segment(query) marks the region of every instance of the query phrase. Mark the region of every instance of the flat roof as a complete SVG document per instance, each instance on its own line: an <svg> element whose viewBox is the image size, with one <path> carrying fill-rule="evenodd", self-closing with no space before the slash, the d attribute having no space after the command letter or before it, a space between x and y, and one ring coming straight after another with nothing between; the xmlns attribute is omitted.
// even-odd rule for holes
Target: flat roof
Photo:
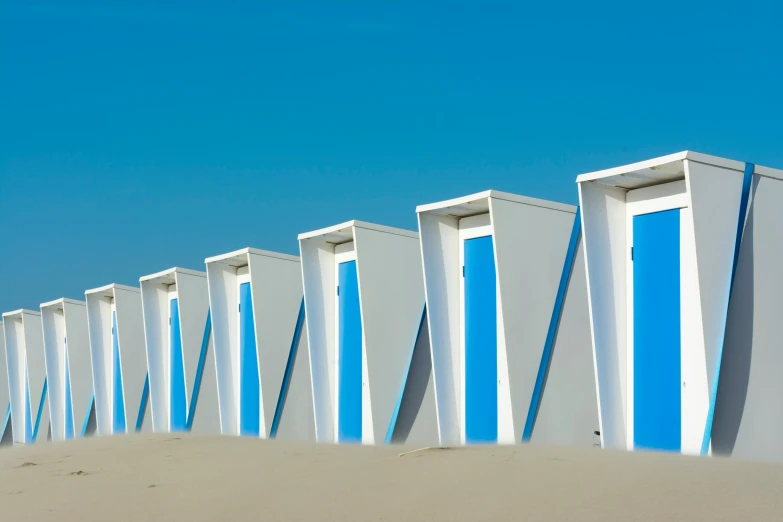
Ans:
<svg viewBox="0 0 783 522"><path fill-rule="evenodd" d="M250 254L264 256L288 261L297 262L301 261L299 257L281 253L247 247L245 248L216 256L210 257L205 259L205 264L218 263L232 265L236 265L237 262L242 262L237 259Z"/></svg>
<svg viewBox="0 0 783 522"><path fill-rule="evenodd" d="M416 206L416 213L433 213L458 217L465 217L489 212L489 198L497 199L575 214L576 206L513 194L494 190L488 190L481 192L440 202Z"/></svg>
<svg viewBox="0 0 783 522"><path fill-rule="evenodd" d="M170 280L173 284L173 277L176 273L180 273L190 275L206 278L206 272L176 267L172 267L172 268L152 274L144 276L139 279L140 282L149 281L159 279L165 279Z"/></svg>
<svg viewBox="0 0 783 522"><path fill-rule="evenodd" d="M139 293L140 289L137 287L132 287L124 285L113 283L108 285L88 290L85 291L85 295L91 294L104 293L118 289L130 291Z"/></svg>
<svg viewBox="0 0 783 522"><path fill-rule="evenodd" d="M351 229L355 227L407 237L414 239L419 239L418 233L413 231L355 220L351 220L343 223L309 232L298 234L298 240L309 239L323 236L326 242L339 244L349 241L354 237Z"/></svg>
<svg viewBox="0 0 783 522"><path fill-rule="evenodd" d="M3 318L8 317L13 317L19 315L26 314L30 314L39 316L41 315L39 311L35 311L27 309L19 309L12 311L3 313L2 316Z"/></svg>
<svg viewBox="0 0 783 522"><path fill-rule="evenodd" d="M55 300L43 303L40 306L40 308L44 308L58 305L66 303L77 305L86 306L86 302L67 298L60 298Z"/></svg>
<svg viewBox="0 0 783 522"><path fill-rule="evenodd" d="M683 151L677 153L617 167L579 175L576 180L579 183L594 181L606 185L630 190L641 187L683 179L685 175L684 168L684 161L687 160L743 172L745 168L745 162L727 159L691 151ZM763 176L783 180L783 171L762 166L756 165L754 173Z"/></svg>

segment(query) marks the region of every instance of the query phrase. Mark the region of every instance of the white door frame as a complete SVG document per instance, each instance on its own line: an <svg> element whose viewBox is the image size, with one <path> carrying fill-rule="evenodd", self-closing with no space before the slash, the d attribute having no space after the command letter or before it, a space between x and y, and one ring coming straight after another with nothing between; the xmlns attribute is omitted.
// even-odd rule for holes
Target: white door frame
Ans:
<svg viewBox="0 0 783 522"><path fill-rule="evenodd" d="M681 210L681 227L680 240L682 246L684 237L689 237L693 234L683 235L683 228L692 228L685 180L681 180L629 191L626 195L626 240L627 244L626 271L626 446L628 450L634 450L634 310L633 306L634 294L633 278L634 267L631 255L633 244L633 218L637 216L677 209ZM687 249L681 248L681 281L686 270L684 265L690 265L690 260L686 253ZM680 328L685 331L685 325L683 321ZM685 286L681 283L681 296ZM685 352L684 346L681 346L681 353Z"/></svg>

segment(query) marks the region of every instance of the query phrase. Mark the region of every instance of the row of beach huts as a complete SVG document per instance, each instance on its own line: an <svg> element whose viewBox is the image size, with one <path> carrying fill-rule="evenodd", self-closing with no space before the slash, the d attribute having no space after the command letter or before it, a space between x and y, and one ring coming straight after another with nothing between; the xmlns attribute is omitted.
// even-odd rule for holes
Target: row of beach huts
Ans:
<svg viewBox="0 0 783 522"><path fill-rule="evenodd" d="M176 268L141 277L137 288L115 284L85 291L84 300L61 299L41 304L39 309L4 312L0 348L0 434L7 445L142 432L189 432L332 443L439 445L532 443L722 455L783 462L783 199L783 171L691 152L684 152L576 177L580 207L491 190L417 208L418 233L355 220L299 235L300 257L249 248L207 258L203 270Z"/></svg>

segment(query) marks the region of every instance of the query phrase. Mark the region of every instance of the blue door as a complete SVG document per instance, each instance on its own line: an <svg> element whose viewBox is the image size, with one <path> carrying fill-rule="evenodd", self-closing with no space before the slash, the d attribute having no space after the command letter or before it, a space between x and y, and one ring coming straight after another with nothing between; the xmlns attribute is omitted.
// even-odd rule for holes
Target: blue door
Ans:
<svg viewBox="0 0 783 522"><path fill-rule="evenodd" d="M240 298L239 311L240 335L240 424L240 435L260 437L260 399L259 370L257 353L251 289L250 283L242 283L239 289Z"/></svg>
<svg viewBox="0 0 783 522"><path fill-rule="evenodd" d="M633 219L633 312L634 444L635 448L674 451L681 451L681 358L680 281L680 210L676 209L667 211L636 216Z"/></svg>
<svg viewBox="0 0 783 522"><path fill-rule="evenodd" d="M180 317L178 307L178 298L169 300L170 308L169 314L170 322L169 334L170 356L170 431L184 431L186 427L187 404L182 345L180 323Z"/></svg>
<svg viewBox="0 0 783 522"><path fill-rule="evenodd" d="M471 443L491 443L497 441L498 410L497 405L497 312L496 277L492 235L464 241L464 269L465 363L465 424L466 442Z"/></svg>
<svg viewBox="0 0 783 522"><path fill-rule="evenodd" d="M114 390L113 405L113 428L112 432L115 434L121 434L126 433L126 423L123 384L117 323L116 318L116 312L112 312L112 341Z"/></svg>
<svg viewBox="0 0 783 522"><path fill-rule="evenodd" d="M338 443L360 443L362 439L362 329L356 261L338 264L338 336L339 342Z"/></svg>

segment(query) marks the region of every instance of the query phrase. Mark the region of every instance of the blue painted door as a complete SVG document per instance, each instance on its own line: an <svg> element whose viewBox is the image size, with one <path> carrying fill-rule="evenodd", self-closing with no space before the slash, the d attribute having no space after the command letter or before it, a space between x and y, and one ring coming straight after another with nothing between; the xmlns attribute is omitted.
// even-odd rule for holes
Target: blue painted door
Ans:
<svg viewBox="0 0 783 522"><path fill-rule="evenodd" d="M240 300L239 306L240 346L240 435L260 437L260 394L259 371L257 352L251 288L250 283L242 283L239 288Z"/></svg>
<svg viewBox="0 0 783 522"><path fill-rule="evenodd" d="M492 235L464 241L464 275L465 359L465 433L467 443L491 443L497 441L498 422L497 381L497 314L496 275Z"/></svg>
<svg viewBox="0 0 783 522"><path fill-rule="evenodd" d="M112 340L114 392L113 395L113 428L112 432L116 434L121 434L126 432L126 422L124 396L119 342L118 337L118 331L116 317L116 312L112 312Z"/></svg>
<svg viewBox="0 0 783 522"><path fill-rule="evenodd" d="M183 431L186 427L187 404L184 368L178 299L172 299L168 302L170 306L169 315L170 322L169 335L170 357L170 431Z"/></svg>
<svg viewBox="0 0 783 522"><path fill-rule="evenodd" d="M338 264L338 336L339 342L338 443L360 443L362 439L362 329L356 261Z"/></svg>
<svg viewBox="0 0 783 522"><path fill-rule="evenodd" d="M681 449L681 358L680 281L680 210L676 209L667 211L636 216L633 219L633 319L634 441L635 448L676 451Z"/></svg>

